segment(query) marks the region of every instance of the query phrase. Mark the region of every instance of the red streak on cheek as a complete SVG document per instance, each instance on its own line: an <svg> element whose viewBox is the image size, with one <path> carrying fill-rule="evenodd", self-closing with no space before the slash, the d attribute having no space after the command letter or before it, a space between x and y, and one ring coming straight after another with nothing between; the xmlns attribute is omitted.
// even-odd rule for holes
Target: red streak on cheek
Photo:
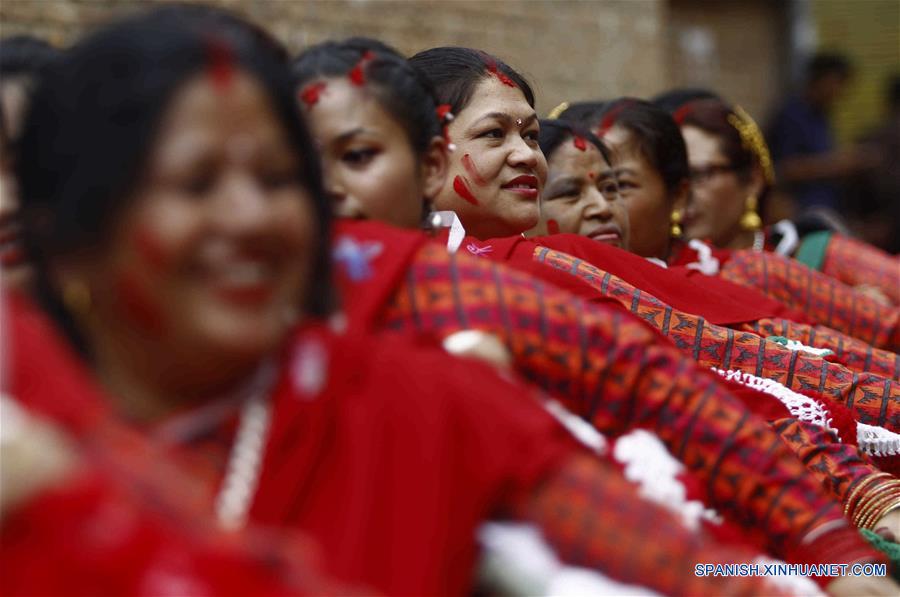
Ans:
<svg viewBox="0 0 900 597"><path fill-rule="evenodd" d="M585 139L579 136L575 136L573 140L574 146L581 151L586 151L587 147L586 144Z"/></svg>
<svg viewBox="0 0 900 597"><path fill-rule="evenodd" d="M453 183L453 187L456 193L463 199L473 205L478 206L479 202L472 193L464 179L460 176L456 176Z"/></svg>
<svg viewBox="0 0 900 597"><path fill-rule="evenodd" d="M554 219L549 219L547 222L547 227L549 234L554 235L560 233L560 228L558 222Z"/></svg>
<svg viewBox="0 0 900 597"><path fill-rule="evenodd" d="M481 186L485 186L487 183L483 177L480 174L474 164L469 154L465 154L462 159L462 165L472 178L477 185Z"/></svg>
<svg viewBox="0 0 900 597"><path fill-rule="evenodd" d="M145 228L141 228L135 233L134 240L135 247L139 255L144 262L153 269L158 271L164 269L168 261L168 256L157 236L153 233Z"/></svg>
<svg viewBox="0 0 900 597"><path fill-rule="evenodd" d="M118 305L124 317L135 324L140 330L157 336L161 335L164 329L162 313L152 298L147 293L143 284L131 272L122 272L114 283Z"/></svg>
<svg viewBox="0 0 900 597"><path fill-rule="evenodd" d="M588 174L588 178L591 180L594 180L596 176L597 175L593 172L589 172Z"/></svg>

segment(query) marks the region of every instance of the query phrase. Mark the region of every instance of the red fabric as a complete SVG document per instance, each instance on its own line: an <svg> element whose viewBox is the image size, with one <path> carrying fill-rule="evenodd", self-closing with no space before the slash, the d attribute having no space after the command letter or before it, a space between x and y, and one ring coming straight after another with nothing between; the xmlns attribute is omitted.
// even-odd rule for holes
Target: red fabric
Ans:
<svg viewBox="0 0 900 597"><path fill-rule="evenodd" d="M580 450L561 427L537 404L486 366L384 337L369 340L320 334L302 339L296 346L299 355L307 342L317 342L328 357L328 384L315 396L302 395L287 374L276 389L274 422L253 517L263 523L295 526L317 539L322 545L326 570L337 577L362 582L390 594L462 594L469 588L476 555L475 533L479 524L489 516L509 516L565 458Z"/></svg>
<svg viewBox="0 0 900 597"><path fill-rule="evenodd" d="M754 290L729 283L725 284L705 276L688 275L679 268L672 271L660 267L639 256L624 250L577 235L568 234L532 238L533 243L572 255L620 278L678 310L702 316L708 321L721 326L751 321L767 317L785 317L785 307L779 303ZM528 258L533 253L529 249Z"/></svg>

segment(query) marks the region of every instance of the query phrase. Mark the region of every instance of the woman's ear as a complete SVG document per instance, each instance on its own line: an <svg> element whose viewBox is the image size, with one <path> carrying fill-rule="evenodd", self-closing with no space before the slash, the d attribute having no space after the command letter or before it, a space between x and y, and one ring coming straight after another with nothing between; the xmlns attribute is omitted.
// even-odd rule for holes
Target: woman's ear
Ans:
<svg viewBox="0 0 900 597"><path fill-rule="evenodd" d="M423 184L423 193L425 198L433 201L444 186L449 169L449 158L445 140L440 136L434 136L420 159L420 173Z"/></svg>
<svg viewBox="0 0 900 597"><path fill-rule="evenodd" d="M687 206L691 195L691 185L689 179L683 179L675 188L672 194L673 199L672 208L673 211L678 211L683 213Z"/></svg>

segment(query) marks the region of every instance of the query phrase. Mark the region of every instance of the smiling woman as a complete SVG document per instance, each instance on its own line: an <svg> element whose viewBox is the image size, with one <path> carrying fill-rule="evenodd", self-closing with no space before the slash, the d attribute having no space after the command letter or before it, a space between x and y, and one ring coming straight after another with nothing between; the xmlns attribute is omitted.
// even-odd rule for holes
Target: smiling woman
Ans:
<svg viewBox="0 0 900 597"><path fill-rule="evenodd" d="M480 239L519 235L539 223L538 200L547 175L547 163L538 145L539 125L534 108L534 95L528 83L506 64L483 52L467 48L443 47L426 50L412 57L409 62L434 86L439 102L448 104L454 116L446 131L455 148L449 159L449 175L435 198L435 207L456 212L469 234Z"/></svg>

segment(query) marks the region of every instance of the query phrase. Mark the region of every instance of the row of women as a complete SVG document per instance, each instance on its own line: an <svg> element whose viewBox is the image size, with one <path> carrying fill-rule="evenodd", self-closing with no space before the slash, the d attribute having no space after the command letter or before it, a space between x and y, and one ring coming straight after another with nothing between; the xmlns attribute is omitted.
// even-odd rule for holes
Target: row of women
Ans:
<svg viewBox="0 0 900 597"><path fill-rule="evenodd" d="M477 48L441 47L406 58L379 41L354 39L309 47L293 60L264 31L216 8L168 6L106 26L60 52L21 39L3 42L4 79L24 84L22 121L4 114L3 258L2 587L6 594L458 594L474 591L505 594L897 595L890 573L900 547L900 261L867 245L799 221L763 229L757 212L774 180L764 141L749 115L709 92L672 93L655 102L629 98L570 106L553 119L539 120L530 84L510 66ZM722 573L775 563L795 565L780 575Z"/></svg>

